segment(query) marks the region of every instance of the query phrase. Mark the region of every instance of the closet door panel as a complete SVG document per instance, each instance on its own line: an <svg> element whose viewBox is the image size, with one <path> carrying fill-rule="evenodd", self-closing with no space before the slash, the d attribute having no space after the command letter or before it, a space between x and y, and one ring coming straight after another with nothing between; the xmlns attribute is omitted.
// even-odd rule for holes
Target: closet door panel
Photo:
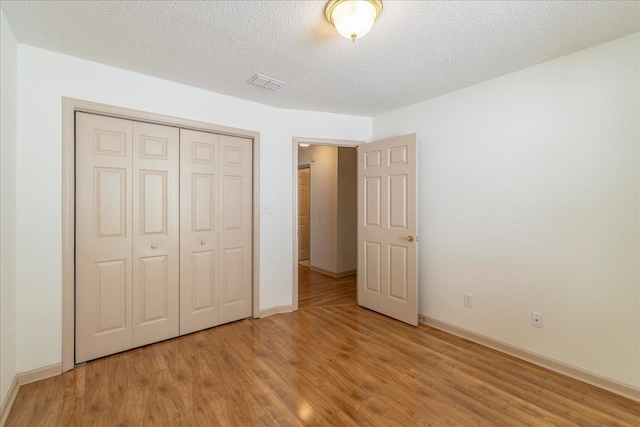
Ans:
<svg viewBox="0 0 640 427"><path fill-rule="evenodd" d="M219 325L219 223L219 135L181 129L180 136L180 335Z"/></svg>
<svg viewBox="0 0 640 427"><path fill-rule="evenodd" d="M133 240L132 219L132 122L124 120L81 113L76 113L76 260L75 264L76 284L76 364L132 348L132 244Z"/></svg>
<svg viewBox="0 0 640 427"><path fill-rule="evenodd" d="M179 176L179 129L173 127L134 122L133 127L133 347L140 346L178 336L179 332Z"/></svg>
<svg viewBox="0 0 640 427"><path fill-rule="evenodd" d="M251 317L252 294L251 290L252 276L251 251L252 239L252 147L251 140L242 138L227 136L220 136L220 192L219 207L220 217L219 221L220 227L219 247L220 255L220 287L219 291L220 307L220 324Z"/></svg>

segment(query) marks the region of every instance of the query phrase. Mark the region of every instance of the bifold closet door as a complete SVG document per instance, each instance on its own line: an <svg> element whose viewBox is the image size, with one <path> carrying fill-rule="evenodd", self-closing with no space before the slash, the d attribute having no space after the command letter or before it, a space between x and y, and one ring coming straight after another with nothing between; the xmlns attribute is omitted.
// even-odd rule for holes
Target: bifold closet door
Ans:
<svg viewBox="0 0 640 427"><path fill-rule="evenodd" d="M251 260L252 228L252 161L251 140L181 129L180 134L181 213L180 236L180 333L185 334L251 316L251 285L252 271Z"/></svg>
<svg viewBox="0 0 640 427"><path fill-rule="evenodd" d="M226 323L246 318L251 316L252 302L252 150L251 140L242 138L220 135L220 195L219 202L220 234L219 238L220 264L220 324Z"/></svg>
<svg viewBox="0 0 640 427"><path fill-rule="evenodd" d="M133 347L140 346L178 336L179 332L179 154L179 128L137 122L133 122L133 336Z"/></svg>
<svg viewBox="0 0 640 427"><path fill-rule="evenodd" d="M132 221L132 121L122 120L77 112L76 117L76 286L76 364L131 348L133 336L132 311L132 285L133 273L132 252L133 244Z"/></svg>
<svg viewBox="0 0 640 427"><path fill-rule="evenodd" d="M76 363L82 362L161 340L177 336L179 332L179 199L179 129L81 113L76 113Z"/></svg>

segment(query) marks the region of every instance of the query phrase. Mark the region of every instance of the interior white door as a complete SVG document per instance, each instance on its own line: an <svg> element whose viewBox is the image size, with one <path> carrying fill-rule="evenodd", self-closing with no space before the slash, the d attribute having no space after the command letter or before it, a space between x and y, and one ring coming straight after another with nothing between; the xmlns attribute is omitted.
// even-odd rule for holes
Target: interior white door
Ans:
<svg viewBox="0 0 640 427"><path fill-rule="evenodd" d="M418 325L417 284L417 175L416 135L412 134L370 143L358 145L358 274L357 278L358 304L362 306L412 325Z"/></svg>
<svg viewBox="0 0 640 427"><path fill-rule="evenodd" d="M124 120L81 113L76 113L76 340L76 364L81 362L132 348L132 235L132 121Z"/></svg>
<svg viewBox="0 0 640 427"><path fill-rule="evenodd" d="M298 170L298 247L299 249L298 260L306 260L310 258L310 174L310 168L306 168Z"/></svg>
<svg viewBox="0 0 640 427"><path fill-rule="evenodd" d="M219 140L220 166L219 197L218 201L219 211L219 272L219 298L220 304L219 323L222 324L250 317L252 306L252 195L252 142L248 139L221 135Z"/></svg>
<svg viewBox="0 0 640 427"><path fill-rule="evenodd" d="M218 208L219 188L219 135L180 129L180 136L180 268L180 335L219 325L219 270L218 266L219 250Z"/></svg>
<svg viewBox="0 0 640 427"><path fill-rule="evenodd" d="M252 149L251 140L182 129L180 133L181 166L180 171L181 176L180 279L180 333L185 334L251 316L252 292Z"/></svg>
<svg viewBox="0 0 640 427"><path fill-rule="evenodd" d="M137 122L133 122L133 347L140 346L178 336L179 332L179 166L179 128Z"/></svg>

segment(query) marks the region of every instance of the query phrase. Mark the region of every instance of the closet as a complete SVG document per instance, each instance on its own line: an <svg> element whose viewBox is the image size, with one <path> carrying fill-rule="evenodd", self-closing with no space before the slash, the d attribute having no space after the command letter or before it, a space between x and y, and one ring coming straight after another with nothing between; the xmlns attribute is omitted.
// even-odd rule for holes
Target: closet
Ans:
<svg viewBox="0 0 640 427"><path fill-rule="evenodd" d="M76 167L75 171L76 249L75 259L76 279L76 364L81 362L251 316L252 174L252 142L248 139L78 112L76 116Z"/></svg>

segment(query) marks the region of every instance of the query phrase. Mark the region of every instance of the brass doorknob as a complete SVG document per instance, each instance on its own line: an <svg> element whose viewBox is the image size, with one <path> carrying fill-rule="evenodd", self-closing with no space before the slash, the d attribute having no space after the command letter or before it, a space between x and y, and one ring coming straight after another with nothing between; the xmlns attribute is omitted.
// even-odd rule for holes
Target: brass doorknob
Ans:
<svg viewBox="0 0 640 427"><path fill-rule="evenodd" d="M408 241L410 242L414 242L416 238L412 235L409 235L407 238Z"/></svg>

